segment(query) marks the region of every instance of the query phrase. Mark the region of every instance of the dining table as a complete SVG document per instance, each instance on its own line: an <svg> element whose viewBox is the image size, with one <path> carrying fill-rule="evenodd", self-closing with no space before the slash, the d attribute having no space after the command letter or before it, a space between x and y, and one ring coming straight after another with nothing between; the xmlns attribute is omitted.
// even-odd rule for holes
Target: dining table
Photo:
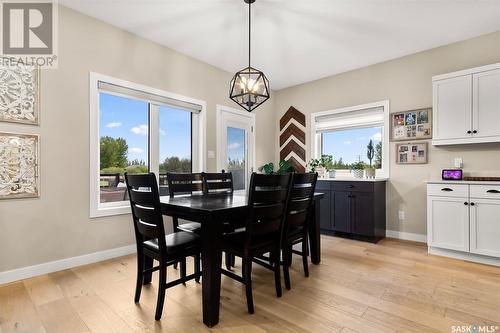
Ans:
<svg viewBox="0 0 500 333"><path fill-rule="evenodd" d="M233 221L239 218L245 219L248 208L248 193L244 191L234 191L234 193L201 195L185 195L173 197L165 196L160 197L162 215L173 216L187 220L201 223L201 231L202 285L202 305L203 321L206 326L211 327L215 326L219 321L222 253L221 248L221 239L223 232L223 222L228 221ZM320 228L319 223L320 199L325 196L321 193L315 193L308 225L311 262L316 265L320 263Z"/></svg>

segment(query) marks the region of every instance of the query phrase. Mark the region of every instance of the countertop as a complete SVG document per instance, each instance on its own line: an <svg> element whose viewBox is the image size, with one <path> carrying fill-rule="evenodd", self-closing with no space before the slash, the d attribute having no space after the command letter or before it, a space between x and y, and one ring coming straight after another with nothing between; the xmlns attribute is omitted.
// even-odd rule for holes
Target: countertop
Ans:
<svg viewBox="0 0 500 333"><path fill-rule="evenodd" d="M444 180L438 179L440 180L427 180L426 182L429 184L453 184L472 185L499 185L500 187L500 181L474 181L454 180Z"/></svg>
<svg viewBox="0 0 500 333"><path fill-rule="evenodd" d="M366 178L342 177L340 178L318 178L318 181L333 181L333 182L337 181L356 182L384 182L388 180L387 178L374 178L368 179Z"/></svg>

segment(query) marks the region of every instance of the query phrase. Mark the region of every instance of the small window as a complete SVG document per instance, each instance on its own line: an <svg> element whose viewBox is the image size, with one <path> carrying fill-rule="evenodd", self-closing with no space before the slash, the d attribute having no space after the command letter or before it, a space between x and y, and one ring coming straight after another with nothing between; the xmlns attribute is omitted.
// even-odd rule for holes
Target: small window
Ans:
<svg viewBox="0 0 500 333"><path fill-rule="evenodd" d="M388 177L389 172L388 147L388 136L386 132L388 125L388 102L381 102L372 104L313 114L314 128L316 137L315 144L315 158L325 155L332 155L332 164L330 168L336 170L336 177L351 177L350 169L361 164L367 167L371 166L376 169L376 177ZM372 147L373 155L368 155L368 146Z"/></svg>

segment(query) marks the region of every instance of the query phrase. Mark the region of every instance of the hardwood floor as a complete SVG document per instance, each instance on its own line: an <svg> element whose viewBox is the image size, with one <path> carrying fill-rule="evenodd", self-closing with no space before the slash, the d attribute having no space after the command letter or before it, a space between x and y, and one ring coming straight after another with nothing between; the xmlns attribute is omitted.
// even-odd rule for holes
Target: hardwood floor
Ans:
<svg viewBox="0 0 500 333"><path fill-rule="evenodd" d="M157 273L154 274L153 284L143 289L140 305L133 303L136 260L134 255L76 268L0 286L0 332L201 332L205 331L224 332L375 332L451 332L453 325L477 325L500 326L500 268L427 255L424 244L385 239L377 245L325 236L322 239L322 262L320 266L310 265L310 278L304 278L299 256L295 256L291 271L292 291L284 291L283 298L275 298L273 273L256 265L253 270L255 314L250 316L246 311L244 286L223 276L222 281L220 324L211 330L203 325L201 319L201 285L194 282L168 289L162 320L155 323L154 314L156 299ZM177 276L178 272L170 268L167 277ZM236 269L241 269L238 259Z"/></svg>

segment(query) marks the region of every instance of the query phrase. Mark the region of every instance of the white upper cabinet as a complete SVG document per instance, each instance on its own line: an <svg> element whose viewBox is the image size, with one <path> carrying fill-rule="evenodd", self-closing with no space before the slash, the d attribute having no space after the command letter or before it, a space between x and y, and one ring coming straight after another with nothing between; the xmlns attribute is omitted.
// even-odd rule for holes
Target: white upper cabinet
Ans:
<svg viewBox="0 0 500 333"><path fill-rule="evenodd" d="M483 138L493 138L496 142L500 134L500 69L498 69L473 75L473 136Z"/></svg>
<svg viewBox="0 0 500 333"><path fill-rule="evenodd" d="M433 84L434 113L433 118L433 136L434 140L453 140L460 139L471 136L472 118L472 75L467 75L443 80L435 81Z"/></svg>
<svg viewBox="0 0 500 333"><path fill-rule="evenodd" d="M433 145L465 144L489 142L500 142L500 63L433 77Z"/></svg>

